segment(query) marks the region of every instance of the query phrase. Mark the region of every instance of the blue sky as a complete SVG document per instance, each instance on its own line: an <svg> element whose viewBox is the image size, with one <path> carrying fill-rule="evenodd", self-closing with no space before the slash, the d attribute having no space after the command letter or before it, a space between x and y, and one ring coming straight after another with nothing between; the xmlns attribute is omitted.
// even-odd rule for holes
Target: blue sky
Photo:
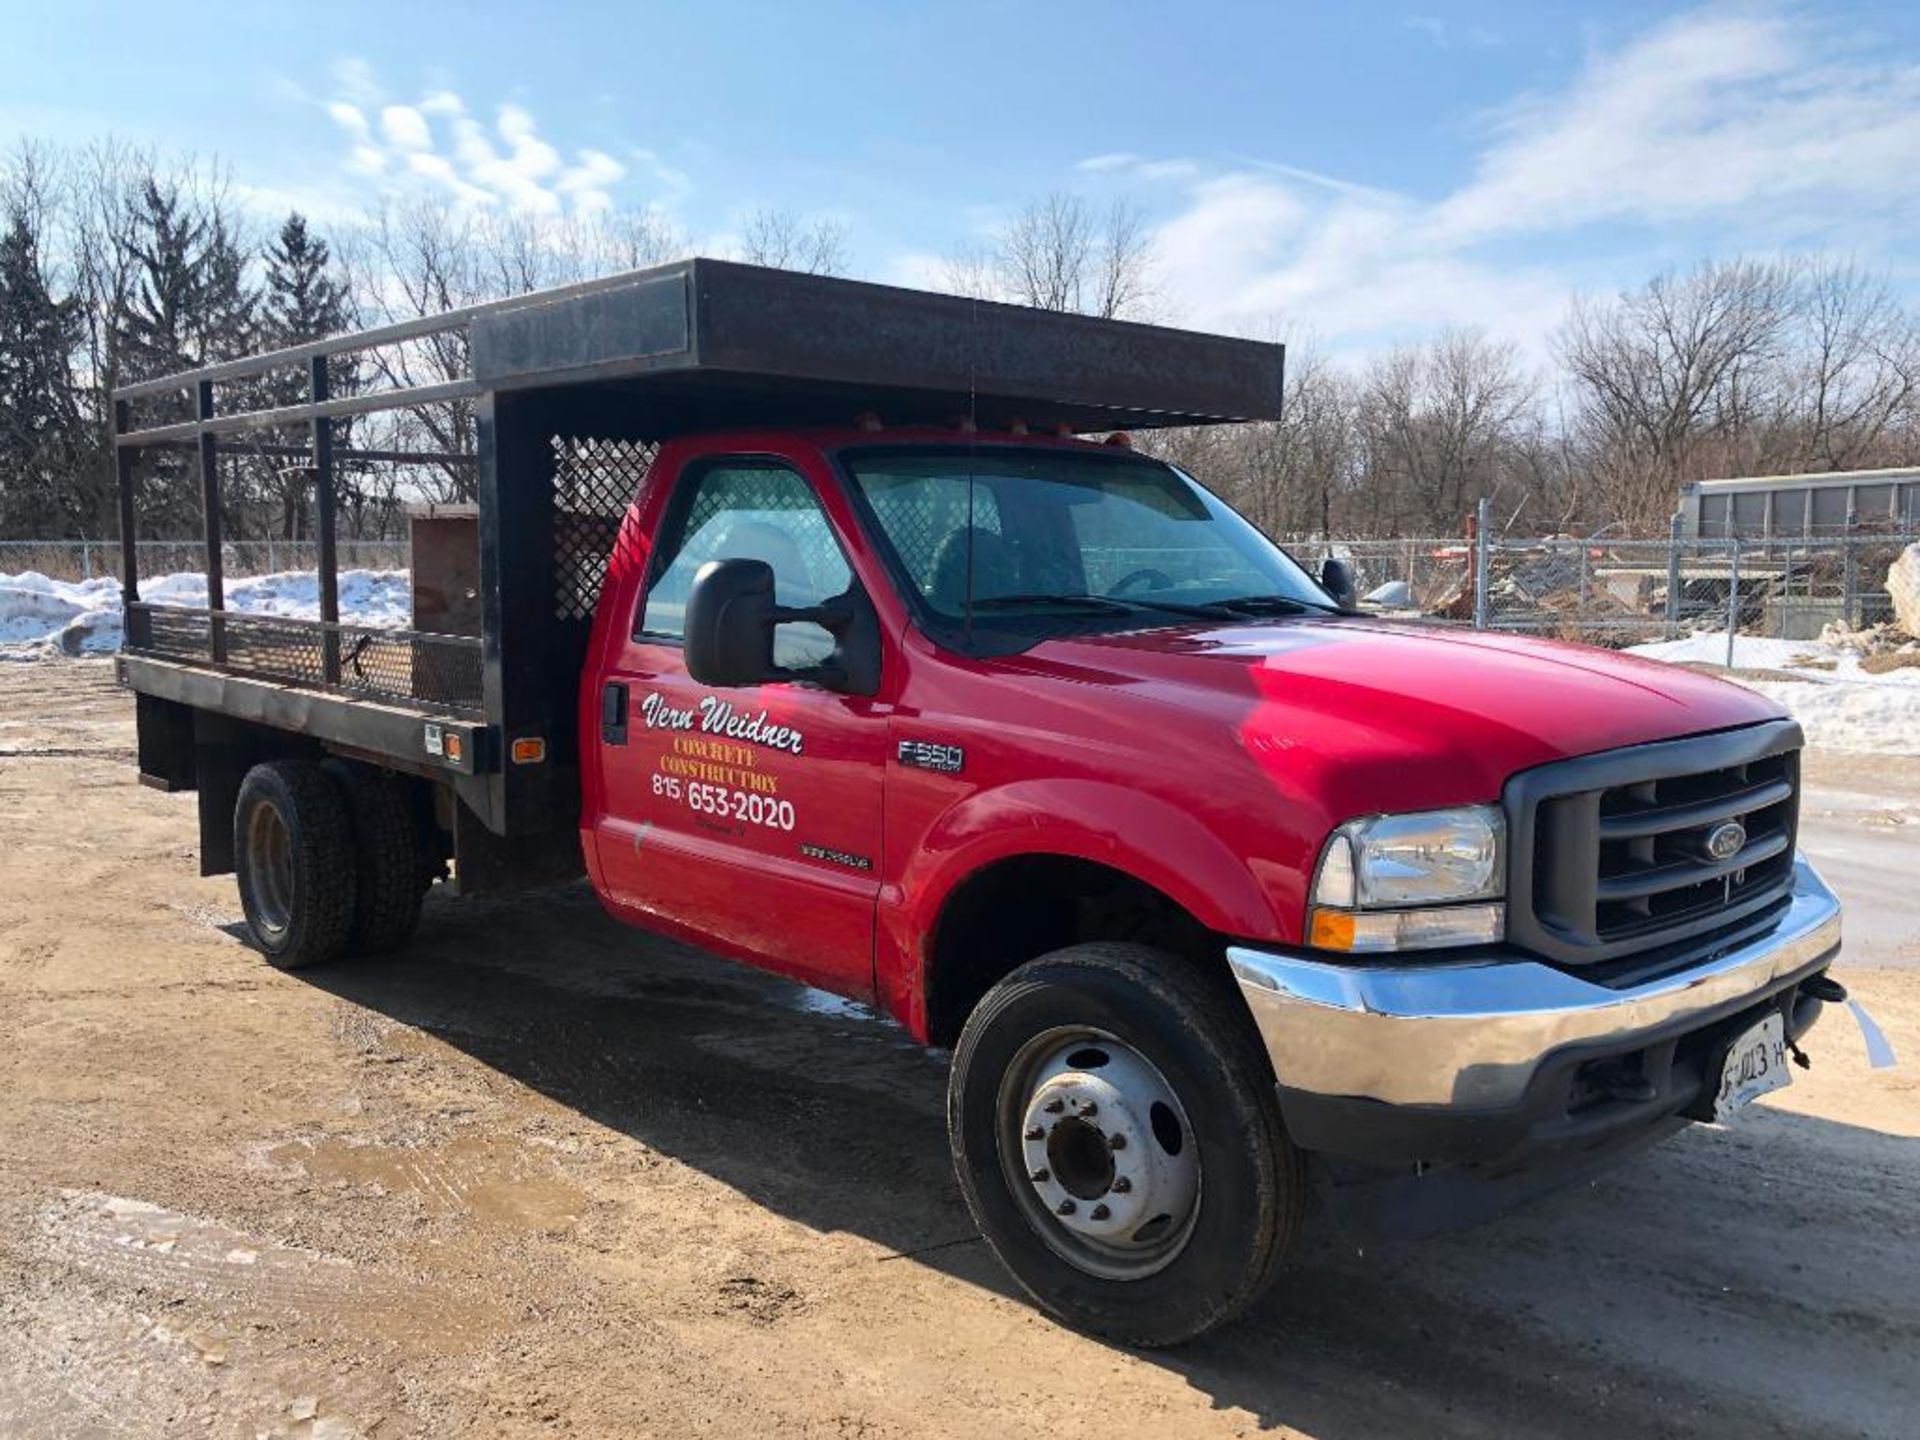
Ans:
<svg viewBox="0 0 1920 1440"><path fill-rule="evenodd" d="M1611 289L1705 254L1815 252L1856 255L1920 297L1920 11L1910 4L1405 3L849 5L845 4L365 3L140 6L0 0L0 133L79 143L107 132L169 151L221 156L262 212L297 204L324 223L392 192L544 213L611 204L658 207L706 250L722 249L754 208L775 206L844 222L859 275L922 284L955 249L988 238L1023 202L1055 188L1141 203L1156 227L1162 314L1181 323L1316 337L1338 349L1364 349L1452 324L1476 324L1536 348L1576 289Z"/></svg>

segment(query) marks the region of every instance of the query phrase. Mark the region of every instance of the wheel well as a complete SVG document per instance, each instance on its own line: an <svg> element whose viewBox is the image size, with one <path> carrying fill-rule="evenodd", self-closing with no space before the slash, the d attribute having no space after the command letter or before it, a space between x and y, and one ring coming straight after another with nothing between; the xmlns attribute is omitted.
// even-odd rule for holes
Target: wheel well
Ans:
<svg viewBox="0 0 1920 1440"><path fill-rule="evenodd" d="M1024 962L1065 946L1096 940L1128 940L1163 948L1202 964L1224 964L1221 940L1176 902L1148 884L1111 867L1066 856L1034 855L1000 861L966 880L945 903L934 931L928 964L927 1003L929 1038L934 1045L952 1046L972 1009L993 985Z"/></svg>

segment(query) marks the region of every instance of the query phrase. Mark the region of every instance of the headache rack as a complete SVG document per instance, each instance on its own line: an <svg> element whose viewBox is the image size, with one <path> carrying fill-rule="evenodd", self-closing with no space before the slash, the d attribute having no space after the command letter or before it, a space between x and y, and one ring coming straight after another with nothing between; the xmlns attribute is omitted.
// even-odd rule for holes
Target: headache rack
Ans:
<svg viewBox="0 0 1920 1440"><path fill-rule="evenodd" d="M296 732L321 745L449 780L471 816L498 837L566 828L577 804L576 695L590 621L617 530L662 439L735 427L845 426L870 411L892 426L959 423L1081 432L1279 418L1284 350L1275 345L698 259L386 326L120 387L114 393L126 639L121 675L140 696L141 771L152 784L184 789L205 778L207 745L243 751L248 726ZM340 469L345 465L469 467L477 513L480 633L453 635L342 622L337 561ZM244 613L229 607L223 567L222 463L264 454L305 475L317 521L318 619ZM207 605L193 609L141 599L136 549L145 471L166 450L192 456L204 525ZM359 414L434 410L470 413L473 449L354 449L335 444L338 423ZM427 344L451 379L336 394L347 357L375 357ZM515 741L537 742L538 763L511 764ZM229 718L229 727L182 722L180 710Z"/></svg>

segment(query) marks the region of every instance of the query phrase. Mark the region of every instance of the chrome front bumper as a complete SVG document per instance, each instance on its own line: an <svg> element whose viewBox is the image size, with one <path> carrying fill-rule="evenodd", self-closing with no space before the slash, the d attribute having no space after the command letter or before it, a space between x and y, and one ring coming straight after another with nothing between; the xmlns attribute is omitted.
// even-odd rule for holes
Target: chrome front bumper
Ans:
<svg viewBox="0 0 1920 1440"><path fill-rule="evenodd" d="M1308 1095L1372 1100L1394 1105L1494 1110L1519 1104L1544 1059L1568 1046L1630 1042L1697 1017L1704 1023L1819 967L1841 944L1840 906L1808 861L1796 856L1789 908L1771 932L1680 972L1628 988L1611 989L1547 965L1497 952L1440 962L1342 964L1303 954L1230 947L1227 956L1267 1047L1281 1088Z"/></svg>

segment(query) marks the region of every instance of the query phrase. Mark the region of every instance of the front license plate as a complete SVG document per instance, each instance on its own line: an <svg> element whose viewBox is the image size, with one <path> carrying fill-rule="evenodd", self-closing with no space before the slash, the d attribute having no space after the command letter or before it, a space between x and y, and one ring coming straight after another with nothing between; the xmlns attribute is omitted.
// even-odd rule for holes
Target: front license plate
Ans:
<svg viewBox="0 0 1920 1440"><path fill-rule="evenodd" d="M1791 1081L1785 1046L1783 1017L1775 1012L1735 1038L1727 1055L1714 1108L1714 1120L1724 1123L1734 1120L1756 1098L1788 1085Z"/></svg>

